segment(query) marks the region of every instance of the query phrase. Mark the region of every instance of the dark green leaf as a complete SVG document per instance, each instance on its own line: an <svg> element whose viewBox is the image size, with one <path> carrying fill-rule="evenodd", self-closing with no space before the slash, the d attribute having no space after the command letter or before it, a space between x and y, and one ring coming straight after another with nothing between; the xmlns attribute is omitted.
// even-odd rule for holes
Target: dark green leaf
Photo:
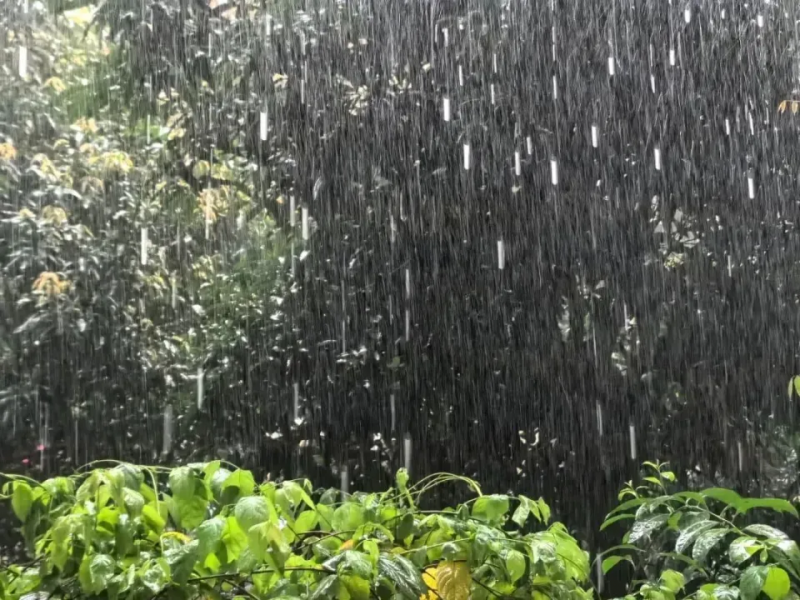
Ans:
<svg viewBox="0 0 800 600"><path fill-rule="evenodd" d="M710 550L727 535L732 531L727 528L715 528L704 531L697 539L694 545L692 553L692 558L700 563L704 562Z"/></svg>
<svg viewBox="0 0 800 600"><path fill-rule="evenodd" d="M739 588L742 600L755 600L761 592L769 572L770 568L765 566L750 566L743 573L740 580Z"/></svg>
<svg viewBox="0 0 800 600"><path fill-rule="evenodd" d="M401 556L389 556L384 554L379 557L378 562L378 570L379 576L384 578L394 584L398 593L410 600L416 600L425 592L426 588L416 567L407 559Z"/></svg>
<svg viewBox="0 0 800 600"><path fill-rule="evenodd" d="M605 520L601 526L600 531L604 530L613 524L621 520L634 519L635 515L628 513L619 514Z"/></svg>
<svg viewBox="0 0 800 600"><path fill-rule="evenodd" d="M630 558L626 556L615 555L604 558L601 565L603 573L606 574L618 564L623 561L632 562Z"/></svg>
<svg viewBox="0 0 800 600"><path fill-rule="evenodd" d="M744 528L744 531L760 536L771 539L780 540L788 540L789 536L777 529L767 525L761 524L753 524Z"/></svg>
<svg viewBox="0 0 800 600"><path fill-rule="evenodd" d="M679 553L685 553L691 546L697 537L705 531L715 527L717 523L710 520L701 520L693 523L682 530L677 539L675 546L675 551Z"/></svg>
<svg viewBox="0 0 800 600"><path fill-rule="evenodd" d="M666 523L669 517L669 514L656 514L637 521L633 525L628 540L630 543L634 543L650 535Z"/></svg>

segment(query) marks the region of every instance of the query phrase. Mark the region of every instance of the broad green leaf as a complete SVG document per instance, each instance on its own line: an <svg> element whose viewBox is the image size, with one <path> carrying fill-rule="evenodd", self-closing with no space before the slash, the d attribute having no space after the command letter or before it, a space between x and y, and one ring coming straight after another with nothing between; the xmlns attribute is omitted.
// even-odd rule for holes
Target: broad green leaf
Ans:
<svg viewBox="0 0 800 600"><path fill-rule="evenodd" d="M164 557L169 565L173 581L183 586L193 573L195 564L198 558L199 542L194 540L185 545L165 550Z"/></svg>
<svg viewBox="0 0 800 600"><path fill-rule="evenodd" d="M364 511L363 507L353 502L347 502L336 508L332 516L332 526L335 531L342 532L346 532L353 531L363 524L364 520Z"/></svg>
<svg viewBox="0 0 800 600"><path fill-rule="evenodd" d="M230 470L223 468L218 468L216 469L210 470L208 475L206 475L206 480L215 500L220 503L222 503L222 497L223 485L231 474Z"/></svg>
<svg viewBox="0 0 800 600"><path fill-rule="evenodd" d="M753 538L744 536L738 538L731 543L728 549L728 554L729 558L733 564L738 565L747 560L754 554L764 548L762 543Z"/></svg>
<svg viewBox="0 0 800 600"><path fill-rule="evenodd" d="M739 597L739 591L737 588L726 585L713 583L703 585L697 592L698 600L737 600Z"/></svg>
<svg viewBox="0 0 800 600"><path fill-rule="evenodd" d="M700 492L703 496L713 499L728 505L738 510L743 499L738 493L732 490L724 488L710 488Z"/></svg>
<svg viewBox="0 0 800 600"><path fill-rule="evenodd" d="M617 513L626 511L632 508L638 507L648 502L648 498L634 498L622 503L613 509L606 517L606 520Z"/></svg>
<svg viewBox="0 0 800 600"><path fill-rule="evenodd" d="M606 557L602 560L601 567L604 574L606 574L618 564L623 561L631 562L630 558L626 556L614 555Z"/></svg>
<svg viewBox="0 0 800 600"><path fill-rule="evenodd" d="M526 560L524 555L520 552L516 550L509 550L505 558L505 565L510 579L513 584L524 576L526 569Z"/></svg>
<svg viewBox="0 0 800 600"><path fill-rule="evenodd" d="M321 580L315 590L308 596L308 600L319 600L332 598L336 597L336 592L339 582L338 576L334 575L329 575Z"/></svg>
<svg viewBox="0 0 800 600"><path fill-rule="evenodd" d="M679 553L685 553L691 546L697 537L705 531L712 528L716 527L717 523L710 520L701 520L693 523L682 530L677 539L675 546L675 551Z"/></svg>
<svg viewBox="0 0 800 600"><path fill-rule="evenodd" d="M208 500L199 495L194 495L187 498L174 498L174 506L177 511L176 520L179 526L187 531L195 528L204 521L207 513L208 505Z"/></svg>
<svg viewBox="0 0 800 600"><path fill-rule="evenodd" d="M783 532L770 526L762 524L753 524L744 528L744 531L760 536L771 539L780 540L788 540L789 536Z"/></svg>
<svg viewBox="0 0 800 600"><path fill-rule="evenodd" d="M195 477L191 469L187 467L179 467L171 470L169 476L169 484L173 497L177 499L187 499L192 497L195 492Z"/></svg>
<svg viewBox="0 0 800 600"><path fill-rule="evenodd" d="M344 574L339 576L340 583L344 586L348 593L351 600L369 600L371 597L370 582L363 578L357 576Z"/></svg>
<svg viewBox="0 0 800 600"><path fill-rule="evenodd" d="M714 528L705 531L699 535L694 545L692 553L692 558L700 563L704 562L708 554L713 547L727 535L732 531L727 528Z"/></svg>
<svg viewBox="0 0 800 600"><path fill-rule="evenodd" d="M539 498L536 504L537 504L541 517L541 521L545 524L549 523L551 514L550 506L545 502L543 498Z"/></svg>
<svg viewBox="0 0 800 600"><path fill-rule="evenodd" d="M610 526L615 523L622 520L634 519L635 515L628 513L618 514L610 518L606 519L600 527L600 531L603 531Z"/></svg>
<svg viewBox="0 0 800 600"><path fill-rule="evenodd" d="M772 566L768 569L768 573L763 585L762 591L773 600L783 600L789 594L790 588L790 579L788 573L780 567Z"/></svg>
<svg viewBox="0 0 800 600"><path fill-rule="evenodd" d="M221 536L221 540L225 548L228 562L235 562L244 548L247 547L248 541L247 534L243 531L234 517L228 517L225 522L225 526Z"/></svg>
<svg viewBox="0 0 800 600"><path fill-rule="evenodd" d="M520 502L518 506L515 510L511 518L512 521L520 527L524 527L525 524L531 512L530 503L527 499L520 498Z"/></svg>
<svg viewBox="0 0 800 600"><path fill-rule="evenodd" d="M676 594L685 586L685 578L682 573L668 569L661 573L660 580L661 584L674 594Z"/></svg>
<svg viewBox="0 0 800 600"><path fill-rule="evenodd" d="M369 558L363 553L353 550L348 550L343 553L343 559L339 564L337 570L341 573L345 573L358 576L367 580L371 580L373 576L373 565Z"/></svg>
<svg viewBox="0 0 800 600"><path fill-rule="evenodd" d="M261 560L265 560L271 562L274 560L273 553L277 551L283 554L289 554L290 548L286 542L280 529L273 523L267 521L249 528L247 538L251 552Z"/></svg>
<svg viewBox="0 0 800 600"><path fill-rule="evenodd" d="M800 550L797 543L792 540L782 540L775 546L773 550L778 557L784 557L788 563L786 566L800 578Z"/></svg>
<svg viewBox="0 0 800 600"><path fill-rule="evenodd" d="M166 524L166 520L162 516L156 508L154 503L147 503L142 510L142 519L147 526L156 533L160 534L163 530Z"/></svg>
<svg viewBox="0 0 800 600"><path fill-rule="evenodd" d="M31 511L33 503L33 493L31 487L26 482L16 481L14 483L13 492L11 500L12 508L14 513L21 522L25 522Z"/></svg>
<svg viewBox="0 0 800 600"><path fill-rule="evenodd" d="M243 530L247 531L253 526L269 520L270 514L268 503L264 497L258 496L247 496L240 499L236 504L234 512L236 518Z"/></svg>
<svg viewBox="0 0 800 600"><path fill-rule="evenodd" d="M104 554L99 554L93 555L85 554L81 563L79 571L79 580L83 591L91 595L99 593L107 587L109 581L114 574L115 566L115 561L111 556Z"/></svg>
<svg viewBox="0 0 800 600"><path fill-rule="evenodd" d="M745 513L749 510L758 508L765 509L770 509L779 512L790 514L798 518L798 512L791 502L784 499L774 498L749 498L743 500L740 505L740 512Z"/></svg>
<svg viewBox="0 0 800 600"><path fill-rule="evenodd" d="M56 477L47 480L42 484L43 488L53 497L66 496L72 496L75 492L75 487L73 482L71 479L64 477Z"/></svg>
<svg viewBox="0 0 800 600"><path fill-rule="evenodd" d="M379 576L384 578L393 584L401 595L411 600L415 600L425 593L426 588L416 567L407 559L399 555L389 556L384 554L379 557L378 562L378 570Z"/></svg>
<svg viewBox="0 0 800 600"><path fill-rule="evenodd" d="M217 545L220 541L226 522L225 518L220 516L217 516L205 521L196 529L195 534L199 543L198 550L198 560L203 561L211 553L215 551Z"/></svg>
<svg viewBox="0 0 800 600"><path fill-rule="evenodd" d="M238 469L225 478L221 486L221 495L223 503L227 504L235 502L237 498L253 495L256 486L255 481L251 471Z"/></svg>
<svg viewBox="0 0 800 600"><path fill-rule="evenodd" d="M169 565L164 557L159 559L151 560L144 564L139 572L139 576L144 586L151 592L156 595L160 593L168 583L170 579L170 570Z"/></svg>
<svg viewBox="0 0 800 600"><path fill-rule="evenodd" d="M492 523L500 522L505 516L509 509L509 498L505 495L491 495L478 498L473 505L472 512L472 517Z"/></svg>
<svg viewBox="0 0 800 600"><path fill-rule="evenodd" d="M628 540L630 543L634 543L650 535L666 523L669 517L669 514L657 514L647 517L642 520L637 520L632 526Z"/></svg>
<svg viewBox="0 0 800 600"><path fill-rule="evenodd" d="M122 490L123 491L122 495L125 508L128 513L133 516L137 516L140 515L145 504L145 500L141 493L127 487Z"/></svg>
<svg viewBox="0 0 800 600"><path fill-rule="evenodd" d="M740 579L739 589L742 600L755 600L761 592L765 582L769 573L770 567L764 566L751 566L744 571Z"/></svg>
<svg viewBox="0 0 800 600"><path fill-rule="evenodd" d="M318 514L315 510L307 510L299 514L294 525L294 530L296 534L301 535L313 530L317 525L319 519Z"/></svg>

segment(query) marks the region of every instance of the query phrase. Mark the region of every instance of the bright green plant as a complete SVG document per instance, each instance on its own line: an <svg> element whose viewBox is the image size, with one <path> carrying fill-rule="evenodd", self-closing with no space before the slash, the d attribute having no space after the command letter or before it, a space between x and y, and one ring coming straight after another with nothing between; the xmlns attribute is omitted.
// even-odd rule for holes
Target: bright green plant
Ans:
<svg viewBox="0 0 800 600"><path fill-rule="evenodd" d="M603 571L607 572L618 564L627 562L633 566L637 577L635 593L625 598L655 600L694 597L699 600L764 599L777 600L796 596L800 588L800 548L785 533L771 526L753 521L753 515L767 511L798 516L795 507L786 500L775 498L744 498L734 491L722 488L710 488L698 492L686 491L670 493L676 477L665 464L646 462L644 467L652 472L636 487L631 481L619 494L620 505L608 514L602 529L621 522L630 524L620 545L607 551L602 560Z"/></svg>
<svg viewBox="0 0 800 600"><path fill-rule="evenodd" d="M462 477L435 474L410 487L405 470L398 473L395 487L381 494L344 494L334 489L315 493L307 480L257 483L252 473L218 461L169 469L122 464L40 482L12 475L2 489L20 523L33 562L5 567L0 572L0 597L15 598L38 592L54 597L153 598L333 598L360 600L371 598L421 598L460 600L498 597L541 598L587 598L588 558L561 523L547 525L551 512L543 500L483 494L477 483ZM476 497L454 508L435 511L420 510L420 499L437 485L462 481Z"/></svg>

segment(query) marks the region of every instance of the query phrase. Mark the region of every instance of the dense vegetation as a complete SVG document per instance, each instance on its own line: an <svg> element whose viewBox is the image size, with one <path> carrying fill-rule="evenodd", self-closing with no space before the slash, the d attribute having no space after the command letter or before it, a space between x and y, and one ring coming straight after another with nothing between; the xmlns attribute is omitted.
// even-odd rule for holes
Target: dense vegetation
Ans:
<svg viewBox="0 0 800 600"><path fill-rule="evenodd" d="M14 600L36 592L51 598L294 598L474 600L500 598L592 599L589 556L561 523L550 523L550 506L525 496L485 495L474 480L444 473L427 477L412 485L404 469L397 473L396 485L385 492L348 494L335 490L314 490L309 480L257 483L251 472L217 461L170 469L121 463L39 483L21 476L9 476L3 490L23 528L31 563L0 566L0 597ZM676 478L666 465L645 463L648 474L639 486L628 485L619 493L621 504L609 514L604 527L631 521L622 544L596 559L604 572L627 560L643 579L632 582L627 600L669 600L692 597L701 600L780 600L797 597L800 586L800 549L781 530L747 519L750 513L766 510L798 515L793 505L785 500L744 498L726 488L670 493ZM423 509L425 498L439 487L458 485L474 497L452 508Z"/></svg>
<svg viewBox="0 0 800 600"><path fill-rule="evenodd" d="M795 68L793 12L776 1L757 19L755 2L731 8L724 23L705 1L687 23L679 3L642 3L629 11L592 0L574 0L564 12L541 10L535 4L488 1L412 3L399 14L395 3L257 1L109 0L95 7L71 0L5 0L0 17L0 459L8 471L35 470L36 479L108 455L135 463L182 464L219 457L274 476L308 476L325 487L346 473L361 489L380 489L406 461L414 474L448 470L479 477L492 487L540 493L596 549L597 510L645 454L671 457L682 484L723 485L750 495L794 496L800 491L795 416L798 389L785 383L798 369L797 197L800 191L788 140L796 139L795 103L784 105ZM607 77L607 25L629 36L616 52L617 76ZM463 143L471 143L472 169L461 166ZM452 121L442 121L444 95L453 101ZM757 181L758 201L745 202L749 180ZM562 60L550 64L553 30ZM588 142L592 125L601 133L598 150ZM560 167L560 184L550 184L553 158ZM652 171L655 147L662 151L660 173ZM561 95L550 95L553 74ZM666 66L675 47L679 64Z"/></svg>

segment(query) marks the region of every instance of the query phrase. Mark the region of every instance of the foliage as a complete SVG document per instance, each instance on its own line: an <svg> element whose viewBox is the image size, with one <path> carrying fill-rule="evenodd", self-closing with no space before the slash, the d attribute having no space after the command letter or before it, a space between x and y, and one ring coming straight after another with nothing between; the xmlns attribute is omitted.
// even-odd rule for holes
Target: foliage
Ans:
<svg viewBox="0 0 800 600"><path fill-rule="evenodd" d="M433 598L460 600L497 597L542 598L587 598L588 558L561 523L549 524L550 510L543 500L483 494L477 483L462 477L434 474L409 487L407 473L398 471L395 487L380 494L345 494L335 490L313 491L309 480L256 483L252 473L219 461L169 469L122 464L40 482L13 475L2 489L21 525L33 562L4 568L0 574L0 597L17 599L31 593L48 593L50 597L163 598L215 597L286 598L333 598L360 600L371 598ZM477 496L454 508L432 511L418 508L423 495L443 483L463 483Z"/></svg>
<svg viewBox="0 0 800 600"><path fill-rule="evenodd" d="M601 560L604 573L618 565L628 563L633 566L636 576L642 578L630 599L661 600L692 597L702 600L739 598L743 600L796 598L800 589L800 550L796 542L780 530L752 519L754 514L787 514L797 518L797 511L790 501L777 498L744 498L731 489L709 488L698 492L688 491L668 493L677 478L664 464L647 462L645 466L650 472L639 485L628 484L619 494L620 505L609 513L602 527L604 529L616 523L626 523L627 530L620 545L606 552Z"/></svg>

